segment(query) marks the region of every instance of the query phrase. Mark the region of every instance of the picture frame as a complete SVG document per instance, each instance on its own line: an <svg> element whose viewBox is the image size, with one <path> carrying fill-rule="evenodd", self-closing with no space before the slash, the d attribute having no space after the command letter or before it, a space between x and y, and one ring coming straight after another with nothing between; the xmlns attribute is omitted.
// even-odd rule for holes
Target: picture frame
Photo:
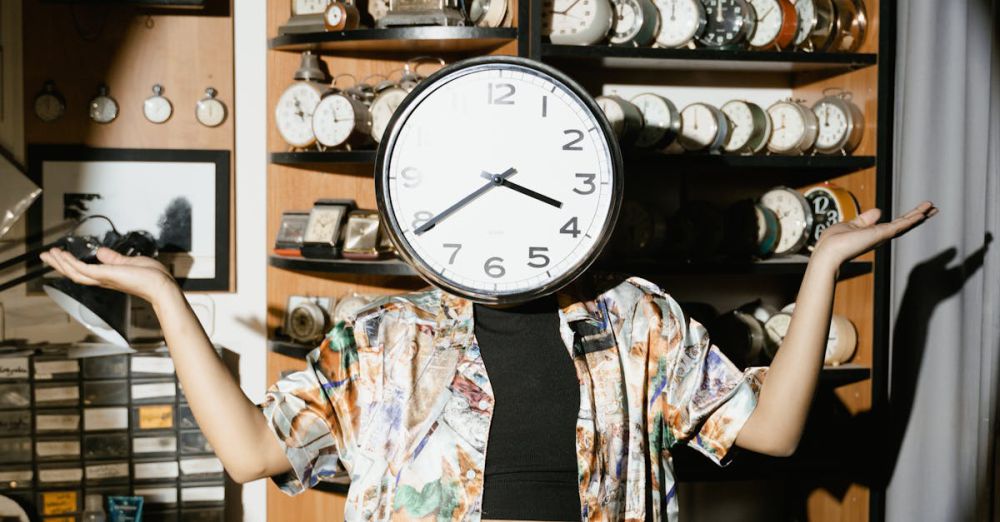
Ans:
<svg viewBox="0 0 1000 522"><path fill-rule="evenodd" d="M157 238L161 261L165 264L185 291L230 291L231 217L230 150L132 149L92 148L74 145L30 145L28 149L28 177L42 189L42 193L26 214L26 247L30 250L41 247L69 233L81 218L96 214L107 216L121 234L134 230L145 230ZM101 237L111 228L105 220L95 219L81 224L76 233Z"/></svg>

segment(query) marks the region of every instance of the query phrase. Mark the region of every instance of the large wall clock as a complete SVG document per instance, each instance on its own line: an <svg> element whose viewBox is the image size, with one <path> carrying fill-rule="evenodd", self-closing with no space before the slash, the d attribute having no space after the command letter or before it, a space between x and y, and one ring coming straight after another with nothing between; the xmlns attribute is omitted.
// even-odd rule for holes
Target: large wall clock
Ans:
<svg viewBox="0 0 1000 522"><path fill-rule="evenodd" d="M392 242L398 251L425 279L451 293L484 303L516 303L552 293L575 279L594 262L611 235L621 203L623 183L621 154L611 127L590 95L565 75L548 66L524 58L491 56L465 60L440 69L417 86L396 110L378 150L375 173L378 204Z"/></svg>

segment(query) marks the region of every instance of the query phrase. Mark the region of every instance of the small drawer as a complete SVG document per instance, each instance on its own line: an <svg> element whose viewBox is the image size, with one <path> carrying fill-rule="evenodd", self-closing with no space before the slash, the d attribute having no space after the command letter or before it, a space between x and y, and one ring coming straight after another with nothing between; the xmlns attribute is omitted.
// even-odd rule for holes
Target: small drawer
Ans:
<svg viewBox="0 0 1000 522"><path fill-rule="evenodd" d="M223 483L209 483L211 484L182 485L181 490L180 497L182 505L203 504L212 504L223 503L225 500L225 487Z"/></svg>
<svg viewBox="0 0 1000 522"><path fill-rule="evenodd" d="M104 406L127 405L129 400L129 386L127 380L107 380L103 381L85 381L83 384L83 404L86 406Z"/></svg>
<svg viewBox="0 0 1000 522"><path fill-rule="evenodd" d="M134 404L161 403L170 402L176 399L176 382L173 380L149 380L137 381L133 380L131 386L131 399Z"/></svg>
<svg viewBox="0 0 1000 522"><path fill-rule="evenodd" d="M178 408L179 414L179 425L180 429L200 429L189 405L185 404L180 404Z"/></svg>
<svg viewBox="0 0 1000 522"><path fill-rule="evenodd" d="M35 474L33 468L21 466L9 466L0 468L0 490L17 490L30 489L34 487L34 480Z"/></svg>
<svg viewBox="0 0 1000 522"><path fill-rule="evenodd" d="M38 381L65 380L75 380L79 378L80 372L80 363L78 359L69 359L62 357L57 358L40 356L33 359L33 380Z"/></svg>
<svg viewBox="0 0 1000 522"><path fill-rule="evenodd" d="M27 382L12 382L10 383L4 383L0 384L0 409L5 409L26 408L30 407L32 395L31 390L31 385Z"/></svg>
<svg viewBox="0 0 1000 522"><path fill-rule="evenodd" d="M30 437L11 437L9 438L0 438L0 463L13 463L30 462L32 459L32 447L33 439Z"/></svg>
<svg viewBox="0 0 1000 522"><path fill-rule="evenodd" d="M165 430L172 429L177 425L176 418L176 406L171 402L170 404L151 404L132 407L132 427L134 431L141 432L145 432L155 430Z"/></svg>
<svg viewBox="0 0 1000 522"><path fill-rule="evenodd" d="M173 361L169 357L165 355L132 355L130 363L130 374L134 377L156 377L173 376L175 372Z"/></svg>
<svg viewBox="0 0 1000 522"><path fill-rule="evenodd" d="M129 420L128 407L90 407L84 409L83 413L84 421L84 431L89 432L99 431L122 430L128 429Z"/></svg>
<svg viewBox="0 0 1000 522"><path fill-rule="evenodd" d="M39 438L35 440L35 453L39 461L52 460L79 460L81 457L81 445L79 437L74 436L72 437L55 437Z"/></svg>
<svg viewBox="0 0 1000 522"><path fill-rule="evenodd" d="M74 407L79 406L80 400L80 388L78 382L53 382L49 383L36 383L34 386L34 396L35 406L40 408L49 407Z"/></svg>
<svg viewBox="0 0 1000 522"><path fill-rule="evenodd" d="M59 463L39 465L37 471L38 488L59 487L70 485L77 485L82 483L83 475L83 466L78 462L74 463Z"/></svg>
<svg viewBox="0 0 1000 522"><path fill-rule="evenodd" d="M91 357L82 359L82 371L84 379L111 379L126 378L129 373L129 356L124 354L107 356Z"/></svg>
<svg viewBox="0 0 1000 522"><path fill-rule="evenodd" d="M160 436L146 436L134 437L132 443L132 450L135 455L140 456L165 456L177 454L177 437L173 435L162 435Z"/></svg>
<svg viewBox="0 0 1000 522"><path fill-rule="evenodd" d="M84 469L84 477L87 484L128 483L130 475L130 466L128 461L123 461L119 462L111 462L87 463Z"/></svg>
<svg viewBox="0 0 1000 522"><path fill-rule="evenodd" d="M180 452L183 454L194 454L215 453L207 439L201 431L182 431L180 434Z"/></svg>
<svg viewBox="0 0 1000 522"><path fill-rule="evenodd" d="M177 479L179 475L179 466L177 460L141 461L137 460L133 462L133 476L135 481L156 482L162 482Z"/></svg>
<svg viewBox="0 0 1000 522"><path fill-rule="evenodd" d="M222 479L224 478L224 470L223 465L217 457L212 456L210 457L189 457L180 459L179 464L180 472L182 481L200 481Z"/></svg>
<svg viewBox="0 0 1000 522"><path fill-rule="evenodd" d="M210 507L208 508L201 508L195 509L187 508L183 510L182 515L184 522L224 522L225 518L225 507Z"/></svg>
<svg viewBox="0 0 1000 522"><path fill-rule="evenodd" d="M103 434L85 434L83 444L84 458L89 459L127 458L129 455L129 437L127 433L105 433Z"/></svg>
<svg viewBox="0 0 1000 522"><path fill-rule="evenodd" d="M80 491L76 489L58 489L60 490L43 491L37 494L38 501L36 505L38 510L43 516L64 515L77 513L81 511L82 507L82 496Z"/></svg>
<svg viewBox="0 0 1000 522"><path fill-rule="evenodd" d="M20 356L13 356L9 357L0 357L0 380L8 381L9 380L27 380L30 376L30 361L28 357Z"/></svg>
<svg viewBox="0 0 1000 522"><path fill-rule="evenodd" d="M76 433L80 431L81 425L81 415L78 409L72 410L48 410L36 412L35 417L35 429L36 433L56 433L63 432Z"/></svg>
<svg viewBox="0 0 1000 522"><path fill-rule="evenodd" d="M0 411L0 436L10 435L31 434L31 413L27 410L19 410L17 411Z"/></svg>
<svg viewBox="0 0 1000 522"><path fill-rule="evenodd" d="M169 506L176 505L178 500L178 489L174 483L168 484L153 484L137 486L133 488L133 496L144 496L144 506Z"/></svg>

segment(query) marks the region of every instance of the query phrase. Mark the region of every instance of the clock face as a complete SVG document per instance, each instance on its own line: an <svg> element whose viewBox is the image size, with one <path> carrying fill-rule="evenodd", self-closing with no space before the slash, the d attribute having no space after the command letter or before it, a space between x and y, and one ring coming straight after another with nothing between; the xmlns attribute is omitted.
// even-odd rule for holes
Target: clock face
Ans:
<svg viewBox="0 0 1000 522"><path fill-rule="evenodd" d="M65 110L65 105L56 95L45 93L36 97L34 104L34 110L37 117L45 122L52 122L61 117Z"/></svg>
<svg viewBox="0 0 1000 522"><path fill-rule="evenodd" d="M752 7L744 0L703 0L707 22L705 30L700 39L703 44L713 47L720 47L731 46L741 43L751 31L747 25L753 22L752 15Z"/></svg>
<svg viewBox="0 0 1000 522"><path fill-rule="evenodd" d="M816 13L814 0L795 0L795 5L799 23L798 28L794 40L794 45L800 45L805 42L812 32L816 25Z"/></svg>
<svg viewBox="0 0 1000 522"><path fill-rule="evenodd" d="M293 15L323 14L328 4L328 0L292 0L292 11Z"/></svg>
<svg viewBox="0 0 1000 522"><path fill-rule="evenodd" d="M668 100L653 93L642 93L630 100L639 109L643 116L644 124L635 142L636 146L642 148L663 147L669 144L676 136L680 128L680 119L679 114L674 105Z"/></svg>
<svg viewBox="0 0 1000 522"><path fill-rule="evenodd" d="M781 154L801 152L811 147L815 131L807 120L805 113L800 106L791 102L779 102L768 108L768 113L772 121L773 130L767 147L773 152Z"/></svg>
<svg viewBox="0 0 1000 522"><path fill-rule="evenodd" d="M317 87L307 82L299 82L294 83L284 91L278 101L275 118L278 130L284 140L289 144L296 147L306 147L314 144L315 138L312 127L312 116L315 109L320 100L320 93Z"/></svg>
<svg viewBox="0 0 1000 522"><path fill-rule="evenodd" d="M812 212L809 204L801 194L789 188L779 187L768 192L760 199L761 204L773 211L779 219L781 232L779 241L775 251L775 255L788 255L796 253L805 245L812 228L813 221Z"/></svg>
<svg viewBox="0 0 1000 522"><path fill-rule="evenodd" d="M615 0L614 3L616 20L615 21L613 31L610 38L610 43L618 45L628 43L635 39L645 22L639 0Z"/></svg>
<svg viewBox="0 0 1000 522"><path fill-rule="evenodd" d="M595 100L607 118L615 134L620 138L623 134L626 122L625 121L626 116L624 110L620 104L615 98L607 96L598 96Z"/></svg>
<svg viewBox="0 0 1000 522"><path fill-rule="evenodd" d="M160 96L153 96L144 100L143 110L145 116L151 123L162 123L168 120L172 113L172 106L167 98Z"/></svg>
<svg viewBox="0 0 1000 522"><path fill-rule="evenodd" d="M382 139L388 124L397 108L407 96L408 92L402 88L396 87L391 87L379 93L371 105L372 127L371 131L373 139L378 142Z"/></svg>
<svg viewBox="0 0 1000 522"><path fill-rule="evenodd" d="M315 208L311 211L308 225L303 241L313 243L318 242L336 244L339 234L339 229L345 210L343 206L324 206Z"/></svg>
<svg viewBox="0 0 1000 522"><path fill-rule="evenodd" d="M318 142L326 146L333 147L340 145L347 141L356 128L358 122L355 107L347 97L339 94L333 94L322 99L315 110L312 120L314 132Z"/></svg>
<svg viewBox="0 0 1000 522"><path fill-rule="evenodd" d="M328 26L336 27L341 25L344 22L345 14L342 6L335 5L330 8L325 10L325 21Z"/></svg>
<svg viewBox="0 0 1000 522"><path fill-rule="evenodd" d="M681 114L682 123L680 141L686 150L702 150L710 147L719 142L719 136L722 131L719 119L709 106L701 103L696 103L685 107Z"/></svg>
<svg viewBox="0 0 1000 522"><path fill-rule="evenodd" d="M812 108L818 119L818 133L816 143L817 148L829 150L842 148L847 141L850 132L849 115L840 104L825 101Z"/></svg>
<svg viewBox="0 0 1000 522"><path fill-rule="evenodd" d="M750 44L755 47L765 47L771 45L778 36L783 24L783 12L778 0L750 0L752 6L756 14L757 18L756 28L752 37L750 40Z"/></svg>
<svg viewBox="0 0 1000 522"><path fill-rule="evenodd" d="M582 88L554 69L528 60L509 57L488 57L469 60L443 68L416 88L399 111L380 148L376 168L377 201L396 249L428 280L453 293L483 302L520 302L551 293L576 278L591 264L608 240L621 202L621 158L607 122Z"/></svg>
<svg viewBox="0 0 1000 522"><path fill-rule="evenodd" d="M752 112L750 107L746 102L738 101L731 101L724 105L721 109L729 119L732 126L731 132L725 146L726 151L736 151L744 149L748 144L756 129Z"/></svg>
<svg viewBox="0 0 1000 522"><path fill-rule="evenodd" d="M587 45L595 43L603 39L611 28L615 14L609 0L546 0L543 6L543 34L549 35L552 44L564 44Z"/></svg>
<svg viewBox="0 0 1000 522"><path fill-rule="evenodd" d="M91 101L89 110L90 118L97 123L108 123L114 120L118 114L118 107L117 102L108 96L101 95L96 97Z"/></svg>
<svg viewBox="0 0 1000 522"><path fill-rule="evenodd" d="M693 39L700 35L706 23L705 12L700 0L656 0L655 4L660 13L661 25L656 40L658 46L666 48L676 48L687 44Z"/></svg>
<svg viewBox="0 0 1000 522"><path fill-rule="evenodd" d="M208 127L214 127L219 125L224 121L226 114L226 109L222 102L213 98L199 100L196 107L196 117L199 122Z"/></svg>

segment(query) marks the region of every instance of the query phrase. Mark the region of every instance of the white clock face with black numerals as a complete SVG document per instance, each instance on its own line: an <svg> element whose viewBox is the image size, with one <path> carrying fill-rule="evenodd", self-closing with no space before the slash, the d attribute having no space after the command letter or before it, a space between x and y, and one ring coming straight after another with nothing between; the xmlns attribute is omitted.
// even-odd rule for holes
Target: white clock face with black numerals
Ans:
<svg viewBox="0 0 1000 522"><path fill-rule="evenodd" d="M608 125L594 102L581 88L556 70L526 59L486 57L450 65L423 82L402 104L379 149L376 179L378 204L396 249L428 280L452 293L485 303L521 302L556 291L583 272L601 251L613 227L621 199L621 158Z"/></svg>

